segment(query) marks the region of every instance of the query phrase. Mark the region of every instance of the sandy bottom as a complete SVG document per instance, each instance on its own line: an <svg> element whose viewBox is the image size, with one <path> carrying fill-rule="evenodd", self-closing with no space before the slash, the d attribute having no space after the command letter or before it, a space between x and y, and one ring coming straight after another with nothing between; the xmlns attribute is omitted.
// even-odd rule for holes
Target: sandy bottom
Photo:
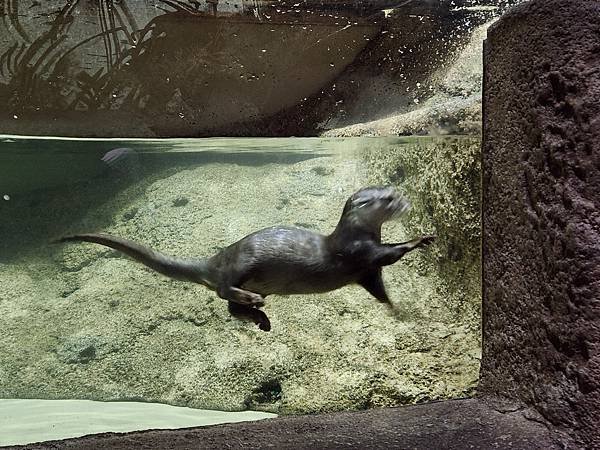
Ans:
<svg viewBox="0 0 600 450"><path fill-rule="evenodd" d="M125 432L152 429L174 429L255 420L276 417L275 414L249 411L243 412L228 412L177 407L160 404L133 402L100 402L84 400L51 400L1 399L0 404L0 446L21 444L83 436L89 434L108 432Z"/></svg>

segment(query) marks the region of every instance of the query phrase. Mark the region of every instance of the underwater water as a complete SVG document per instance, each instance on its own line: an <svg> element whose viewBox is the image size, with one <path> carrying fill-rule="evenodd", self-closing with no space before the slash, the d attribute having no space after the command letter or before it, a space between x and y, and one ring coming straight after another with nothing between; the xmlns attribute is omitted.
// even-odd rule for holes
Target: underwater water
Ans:
<svg viewBox="0 0 600 450"><path fill-rule="evenodd" d="M225 411L258 410L282 414L361 409L472 395L476 387L480 356L480 139L468 137L103 140L54 139L5 136L0 138L0 330L0 399L82 399L112 401L134 400ZM226 302L204 286L169 279L109 248L89 243L51 243L62 236L82 232L104 232L134 240L173 256L208 256L254 231L272 225L292 225L327 234L334 229L347 198L361 186L393 185L411 200L412 210L383 228L383 242L401 242L426 233L438 235L432 246L411 252L394 265L384 268L383 275L389 295L399 312L396 316L357 285L322 294L268 297L264 310L271 320L272 330L264 333L256 325L230 317Z"/></svg>

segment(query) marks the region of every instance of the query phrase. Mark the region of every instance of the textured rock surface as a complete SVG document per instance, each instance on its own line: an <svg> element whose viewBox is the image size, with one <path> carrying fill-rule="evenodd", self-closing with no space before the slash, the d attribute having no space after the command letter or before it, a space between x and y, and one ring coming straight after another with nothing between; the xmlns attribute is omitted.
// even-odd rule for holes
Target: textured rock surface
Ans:
<svg viewBox="0 0 600 450"><path fill-rule="evenodd" d="M353 100L355 110L365 110L362 116L354 114L354 124L327 130L322 134L326 136L377 136L427 134L479 134L481 125L481 98L482 48L488 27L494 20L477 27L470 33L466 45L460 46L435 65L423 58L418 58L412 63L420 68L408 68L409 73L403 83L398 83L396 92L390 92L386 95L396 100L392 107L385 111L382 105L379 111L373 111L373 106L368 107L366 98L362 103ZM331 128L336 122L332 120L324 126ZM450 39L454 38L459 42L459 36L449 34ZM428 53L430 48L420 50L424 53ZM378 97L372 95L370 102ZM381 99L373 103L378 106ZM420 66L425 63L425 67Z"/></svg>
<svg viewBox="0 0 600 450"><path fill-rule="evenodd" d="M134 448L189 449L204 448L261 449L270 448L294 450L311 448L324 450L353 449L361 450L398 449L428 450L435 449L453 450L476 449L555 450L562 448L545 426L535 421L536 416L527 410L507 412L499 411L482 401L473 399L442 402L399 408L386 408L355 413L341 413L271 419L261 421L183 430L158 430L120 435L112 433L14 448L25 448L33 450L53 449L94 450L98 448L124 450Z"/></svg>
<svg viewBox="0 0 600 450"><path fill-rule="evenodd" d="M407 2L334 2L278 2L272 9L261 4L261 20L252 21L256 12L252 2L236 2L249 15L221 20L198 15L207 7L205 1L123 0L23 2L11 0L10 6L0 6L0 99L6 106L0 113L0 132L35 135L88 136L265 136L316 135L325 130L344 128L337 135L421 133L433 129L467 132L480 129L480 63L473 73L477 79L464 78L468 92L450 92L434 75L447 72L459 51L480 24L497 15L509 2L498 0L486 2L502 9L467 10L459 6L473 6L473 2L414 0ZM354 7L361 4L372 12L359 18ZM220 2L219 9L230 9L235 2ZM346 126L378 120L365 128ZM398 115L394 121L379 120Z"/></svg>
<svg viewBox="0 0 600 450"><path fill-rule="evenodd" d="M456 320L464 320L469 316L468 323L480 323L481 309L471 300L480 296L481 288L481 261L480 256L481 242L480 199L481 166L480 162L481 142L479 138L418 139L412 146L400 145L391 147L388 151L382 152L375 148L365 153L364 159L372 174L370 181L376 184L396 184L410 199L413 209L402 221L409 235L425 234L433 226L437 234L436 246L420 256L416 264L417 270L434 270L443 275L439 278L441 291L452 293L448 301L452 304Z"/></svg>
<svg viewBox="0 0 600 450"><path fill-rule="evenodd" d="M270 334L229 317L225 302L203 287L169 280L106 248L89 244L47 245L50 239L73 231L100 230L132 238L174 255L205 256L257 229L274 224L294 224L327 232L336 224L346 197L358 187L382 178L381 169L368 155L376 154L397 166L406 141L342 140L223 141L201 142L208 148L220 145L228 149L219 162L201 163L193 143L179 144L177 153L140 154L142 169L153 159L164 169L146 174L132 185L99 179L64 189L16 196L2 204L0 234L16 237L1 242L0 289L0 352L0 397L139 399L220 410L259 409L287 413L359 409L470 395L477 381L480 354L479 291L452 285L441 268L448 257L446 243L453 230L441 227L431 217L455 217L452 204L431 203L431 211L417 221L421 228L407 231L402 220L385 226L385 240L401 241L417 233L436 231L444 244L439 251L432 245L430 261L423 252L413 253L383 272L391 295L401 312L397 319L357 286L322 295L269 298L265 309L274 327ZM411 197L458 198L457 187L443 181L451 177L443 166L437 171L438 185L423 186ZM320 149L326 156L300 161L285 155L286 144ZM231 153L237 144L241 149L274 147L271 160ZM474 254L448 264L470 273L477 264ZM419 171L433 170L414 163L405 176L419 178ZM469 146L463 155L472 159L465 166L472 170L475 158ZM419 159L415 149L406 154Z"/></svg>
<svg viewBox="0 0 600 450"><path fill-rule="evenodd" d="M600 410L600 84L598 34L600 27L600 1L536 0L520 6L490 30L486 55L484 129L484 346L481 391L521 400L536 407L546 419L572 436L572 447L599 448Z"/></svg>

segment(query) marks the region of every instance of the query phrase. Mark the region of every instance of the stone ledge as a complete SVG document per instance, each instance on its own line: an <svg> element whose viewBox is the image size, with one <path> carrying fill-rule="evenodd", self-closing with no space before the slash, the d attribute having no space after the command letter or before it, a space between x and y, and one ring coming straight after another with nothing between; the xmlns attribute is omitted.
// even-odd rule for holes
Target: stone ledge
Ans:
<svg viewBox="0 0 600 450"><path fill-rule="evenodd" d="M20 448L33 450L52 449L68 449L87 450L104 449L159 448L164 450L200 448L257 449L269 448L280 449L409 449L420 450L441 449L454 450L477 449L550 450L564 448L552 433L538 419L532 411L511 407L501 408L481 399L464 399L395 408L387 408L356 412L348 412L267 419L262 421L175 430L157 430L124 434L108 433L79 438L11 448Z"/></svg>

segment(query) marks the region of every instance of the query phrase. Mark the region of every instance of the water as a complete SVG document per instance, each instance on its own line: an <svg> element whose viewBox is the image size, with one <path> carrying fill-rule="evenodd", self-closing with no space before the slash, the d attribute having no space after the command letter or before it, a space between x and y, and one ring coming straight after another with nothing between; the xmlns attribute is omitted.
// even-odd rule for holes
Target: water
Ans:
<svg viewBox="0 0 600 450"><path fill-rule="evenodd" d="M472 394L477 382L480 355L479 142L477 138L383 138L311 139L91 140L26 138L7 136L0 138L0 216L0 398L135 400L225 411L260 410L282 414L357 409L405 404ZM393 184L410 198L414 208L400 220L386 224L383 239L388 242L403 241L429 232L439 236L434 246L410 254L383 272L388 291L401 313L396 317L359 287L351 286L326 294L268 298L264 309L271 319L272 331L266 334L252 324L230 318L226 303L204 287L168 279L105 247L91 244L51 244L54 239L76 232L105 232L132 239L175 256L206 256L260 228L276 224L295 225L328 234L334 228L347 197L358 188L373 184Z"/></svg>

